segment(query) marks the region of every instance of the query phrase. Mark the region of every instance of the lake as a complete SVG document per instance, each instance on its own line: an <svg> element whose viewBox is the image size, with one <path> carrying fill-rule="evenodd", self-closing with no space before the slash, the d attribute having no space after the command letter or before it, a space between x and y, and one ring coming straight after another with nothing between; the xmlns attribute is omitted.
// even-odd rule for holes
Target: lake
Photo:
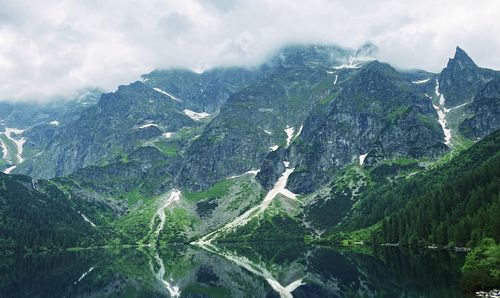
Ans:
<svg viewBox="0 0 500 298"><path fill-rule="evenodd" d="M195 246L169 246L154 250L148 248L104 249L51 253L39 255L0 257L0 297L463 297L459 289L460 268L464 261L464 254L438 250L413 250L390 247L376 247L334 248L281 243L227 245L203 249Z"/></svg>

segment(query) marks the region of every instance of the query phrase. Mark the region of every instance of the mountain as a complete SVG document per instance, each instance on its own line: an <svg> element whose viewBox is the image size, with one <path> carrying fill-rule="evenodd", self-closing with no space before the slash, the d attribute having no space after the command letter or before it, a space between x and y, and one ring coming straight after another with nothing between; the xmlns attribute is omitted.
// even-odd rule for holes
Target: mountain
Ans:
<svg viewBox="0 0 500 298"><path fill-rule="evenodd" d="M500 128L500 108L500 79L495 79L486 84L474 98L473 102L469 106L467 110L472 116L464 120L460 125L460 130L465 136L475 140L480 139L494 131Z"/></svg>
<svg viewBox="0 0 500 298"><path fill-rule="evenodd" d="M488 228L497 212L494 194L497 184L498 120L498 72L480 68L460 48L440 74L416 70L400 70L373 58L376 48L368 43L357 50L324 45L291 45L281 49L260 66L252 68L219 68L200 73L184 70L157 70L142 76L142 80L123 86L86 104L74 104L73 108L61 108L52 114L23 120L5 109L6 125L0 136L5 172L27 174L32 176L0 175L7 186L0 195L2 217L8 219L2 242L16 249L130 244L156 246L165 244L194 242L205 247L217 242L294 240L329 241L356 240L410 244L454 244L473 246L483 237L494 237ZM32 233L43 235L30 242L25 236ZM64 234L69 231L73 237L66 239Z"/></svg>
<svg viewBox="0 0 500 298"><path fill-rule="evenodd" d="M45 102L16 102L4 101L0 102L0 118L3 126L14 127L20 129L25 129L34 125L47 124L56 121L60 124L77 118L84 109L96 103L101 95L102 91L95 89L89 89L79 92L76 96L65 98L60 98L53 101ZM55 126L57 124L51 124Z"/></svg>
<svg viewBox="0 0 500 298"><path fill-rule="evenodd" d="M446 100L446 108L452 108L471 101L478 92L484 85L486 83L496 78L500 78L500 72L489 69L481 68L476 65L472 59L468 56L466 52L459 47L457 47L454 57L448 61L447 67L443 69L439 76L439 90L444 96Z"/></svg>
<svg viewBox="0 0 500 298"><path fill-rule="evenodd" d="M30 177L21 175L7 175L0 172L0 249L9 251L38 250L57 249L63 247L87 247L105 243L106 236L109 232L101 221L91 220L86 215L105 214L108 208L84 201L81 197L76 198L58 188L55 183L48 181L34 181Z"/></svg>
<svg viewBox="0 0 500 298"><path fill-rule="evenodd" d="M500 197L498 196L500 184L500 130L497 130L467 150L458 155L447 163L425 172L420 173L409 179L401 179L390 184L366 190L360 198L360 204L355 212L347 220L353 228L365 228L382 220L381 232L375 235L377 243L405 243L420 242L443 245L454 243L461 246L471 246L476 244L485 236L500 241L500 224L498 215L500 211Z"/></svg>
<svg viewBox="0 0 500 298"><path fill-rule="evenodd" d="M103 94L95 105L90 106L70 121L58 122L59 126L51 132L35 126L24 133L28 145L26 153L31 153L25 163L14 171L41 178L68 175L85 166L100 165L115 161L137 149L146 146L155 146L172 153L179 149L169 147L167 139L180 132L185 135L190 134L206 121L210 113L215 112L231 93L252 81L255 71L239 68L232 69L216 69L199 74L183 70L155 71L143 76L143 82L136 82L127 86L120 86L116 92Z"/></svg>
<svg viewBox="0 0 500 298"><path fill-rule="evenodd" d="M315 104L326 96L336 77L331 69L343 59L347 59L347 54L341 49L333 47L305 46L297 46L284 49L267 65L271 65L264 76L255 81L252 85L231 96L215 118L206 126L201 136L194 141L186 152L186 158L177 180L178 184L192 190L203 190L221 179L258 169L270 151L274 151L276 146L286 146L291 135L298 132L301 125Z"/></svg>
<svg viewBox="0 0 500 298"><path fill-rule="evenodd" d="M148 74L143 75L142 79L145 84L164 94L169 94L177 98L182 100L184 108L194 111L212 113L217 111L226 101L230 95L239 91L253 82L259 75L261 69L229 68L217 68L199 73L181 69L167 70L156 70Z"/></svg>
<svg viewBox="0 0 500 298"><path fill-rule="evenodd" d="M46 147L41 149L33 159L20 166L20 171L38 177L50 177L67 175L84 166L104 164L113 159L119 158L124 154L129 153L144 142L165 139L164 133L177 131L184 127L193 127L197 123L180 109L180 104L175 100L139 82L126 86L120 86L115 93L103 94L98 103L82 111L78 119L67 124L57 130Z"/></svg>
<svg viewBox="0 0 500 298"><path fill-rule="evenodd" d="M94 89L90 89L82 92L76 96L71 98L61 98L52 102L10 102L8 101L0 102L0 130L5 132L0 134L0 140L2 155L0 162L0 167L8 173L14 170L22 162L31 158L48 144L56 131L61 124L70 122L78 118L81 112L98 101L101 91Z"/></svg>
<svg viewBox="0 0 500 298"><path fill-rule="evenodd" d="M299 193L314 191L321 182L326 182L329 176L349 164L356 163L369 166L388 158L402 157L419 158L427 157L435 158L446 152L447 148L444 144L444 136L431 102L415 90L412 83L408 82L394 69L388 65L376 61L370 63L352 75L350 79L342 85L340 92L328 98L332 102L326 102L307 118L302 130L302 134L295 140L290 151L294 155L289 158L296 169L290 178L288 186L290 190Z"/></svg>

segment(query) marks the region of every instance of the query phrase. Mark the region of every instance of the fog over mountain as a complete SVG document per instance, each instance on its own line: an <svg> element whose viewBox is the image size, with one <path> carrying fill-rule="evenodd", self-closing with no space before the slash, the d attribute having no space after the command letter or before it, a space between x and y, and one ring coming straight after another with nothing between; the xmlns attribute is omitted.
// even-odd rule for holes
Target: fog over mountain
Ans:
<svg viewBox="0 0 500 298"><path fill-rule="evenodd" d="M112 91L119 85L136 80L143 74L157 68L180 67L201 70L218 66L238 65L249 66L258 64L280 47L289 43L324 43L356 48L369 40L380 48L379 58L402 68L418 68L438 72L453 53L449 50L459 45L474 57L480 66L500 69L500 57L497 53L500 43L497 37L500 33L500 4L494 0L477 2L465 1L430 1L406 2L385 0L381 1L339 1L317 0L300 1L268 0L244 1L214 0L163 1L155 0L138 2L129 0L117 1L14 1L0 0L0 100L49 100L59 96L67 96L87 87L94 87Z"/></svg>

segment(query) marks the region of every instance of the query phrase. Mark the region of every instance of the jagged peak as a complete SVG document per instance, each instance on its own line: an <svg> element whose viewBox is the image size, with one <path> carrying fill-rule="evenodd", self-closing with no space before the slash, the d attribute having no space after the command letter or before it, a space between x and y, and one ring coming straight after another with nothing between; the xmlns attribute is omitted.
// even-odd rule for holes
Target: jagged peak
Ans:
<svg viewBox="0 0 500 298"><path fill-rule="evenodd" d="M397 76L399 77L400 75L397 70L393 68L390 64L382 62L378 60L374 60L369 62L362 68L361 73L371 72L375 72L382 73L386 75Z"/></svg>
<svg viewBox="0 0 500 298"><path fill-rule="evenodd" d="M470 66L477 67L477 66L467 53L461 48L458 45L456 48L455 54L453 58L449 59L448 66L451 64L457 63L463 68L467 66Z"/></svg>
<svg viewBox="0 0 500 298"><path fill-rule="evenodd" d="M355 85L364 85L377 80L378 87L386 86L383 88L387 87L386 83L393 82L399 82L403 81L401 74L391 66L388 64L375 60L367 63L355 74L354 79Z"/></svg>

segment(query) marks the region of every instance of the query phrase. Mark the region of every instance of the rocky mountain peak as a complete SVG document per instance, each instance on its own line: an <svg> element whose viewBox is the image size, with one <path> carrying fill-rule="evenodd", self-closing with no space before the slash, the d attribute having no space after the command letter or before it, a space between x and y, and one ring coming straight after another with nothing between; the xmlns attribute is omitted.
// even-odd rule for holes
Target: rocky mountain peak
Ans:
<svg viewBox="0 0 500 298"><path fill-rule="evenodd" d="M449 59L448 65L447 67L459 66L457 67L462 70L466 68L477 67L477 66L474 62L464 50L458 46L457 45L454 57L451 59Z"/></svg>
<svg viewBox="0 0 500 298"><path fill-rule="evenodd" d="M449 60L446 68L444 68L439 76L439 89L446 99L446 107L454 107L463 104L472 100L475 94L488 82L495 78L499 78L499 73L489 69L478 67L465 51L459 47L457 47L454 57Z"/></svg>

